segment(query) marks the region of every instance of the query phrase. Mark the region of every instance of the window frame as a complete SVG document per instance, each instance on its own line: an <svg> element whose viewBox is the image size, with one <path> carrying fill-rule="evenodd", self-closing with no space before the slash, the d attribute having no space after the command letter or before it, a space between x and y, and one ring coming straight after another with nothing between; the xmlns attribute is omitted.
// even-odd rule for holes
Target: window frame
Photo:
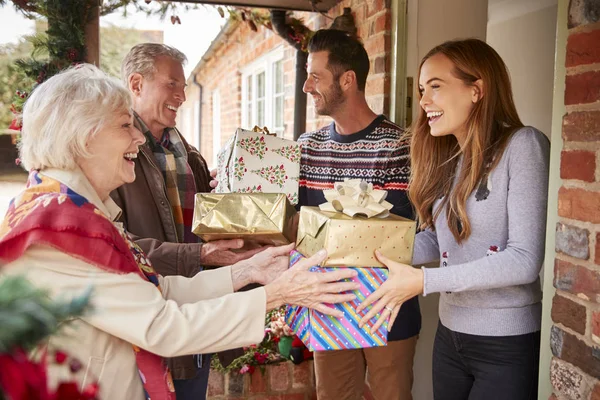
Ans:
<svg viewBox="0 0 600 400"><path fill-rule="evenodd" d="M285 129L285 73L282 66L283 81L282 92L275 94L275 67L277 62L284 62L284 46L278 46L277 48L259 58L247 66L241 69L242 81L242 127L246 129L251 129L258 124L258 106L257 95L258 91L257 78L261 73L265 73L264 123L264 125L279 136L283 136ZM275 126L276 103L275 99L275 95L283 97L282 122L283 126ZM248 78L250 78L251 84L250 92L249 90Z"/></svg>

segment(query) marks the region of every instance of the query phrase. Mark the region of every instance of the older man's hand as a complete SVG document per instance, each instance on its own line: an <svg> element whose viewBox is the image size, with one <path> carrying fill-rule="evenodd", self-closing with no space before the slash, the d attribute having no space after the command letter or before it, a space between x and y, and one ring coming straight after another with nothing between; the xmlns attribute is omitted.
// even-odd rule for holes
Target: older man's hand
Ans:
<svg viewBox="0 0 600 400"><path fill-rule="evenodd" d="M201 248L200 261L201 264L207 266L222 266L231 265L243 260L247 259L264 250L267 247L261 247L245 251L233 251L241 249L244 245L244 241L241 239L235 239L231 240L220 240L204 243Z"/></svg>
<svg viewBox="0 0 600 400"><path fill-rule="evenodd" d="M209 184L212 189L211 192L214 192L216 187L217 187L219 182L216 180L217 170L218 169L214 169L210 171L211 180L210 180Z"/></svg>

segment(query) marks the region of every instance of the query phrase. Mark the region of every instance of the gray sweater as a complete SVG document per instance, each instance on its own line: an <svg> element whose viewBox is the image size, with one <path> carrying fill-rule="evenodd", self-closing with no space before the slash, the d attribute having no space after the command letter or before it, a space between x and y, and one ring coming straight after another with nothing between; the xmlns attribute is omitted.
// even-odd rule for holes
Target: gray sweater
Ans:
<svg viewBox="0 0 600 400"><path fill-rule="evenodd" d="M424 268L424 295L440 291L439 313L442 324L452 330L475 335L498 336L520 335L540 330L541 318L541 291L539 275L544 255L549 165L549 141L542 133L532 127L524 127L514 134L495 169L490 173L486 190L477 189L467 200L467 210L472 230L471 236L460 245L455 240L447 225L445 209L441 212L435 223L435 231L425 230L416 235L413 262L415 266L440 259L440 268ZM438 200L433 208L440 205Z"/></svg>

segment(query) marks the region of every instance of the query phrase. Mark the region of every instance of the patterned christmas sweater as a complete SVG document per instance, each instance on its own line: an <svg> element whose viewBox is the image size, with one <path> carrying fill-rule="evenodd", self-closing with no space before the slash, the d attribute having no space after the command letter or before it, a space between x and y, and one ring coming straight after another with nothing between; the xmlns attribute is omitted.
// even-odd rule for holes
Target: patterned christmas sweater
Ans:
<svg viewBox="0 0 600 400"><path fill-rule="evenodd" d="M387 201L393 204L392 213L413 219L413 212L407 193L410 170L409 155L409 141L402 138L403 130L380 114L366 129L349 135L341 135L337 133L333 122L329 125L317 131L303 134L298 140L301 145L301 158L299 188L299 206L317 206L326 201L322 190L333 188L334 182L359 178L373 183L374 188L388 191ZM406 339L418 334L421 326L421 319L418 301L416 297L405 302L388 337L390 341Z"/></svg>
<svg viewBox="0 0 600 400"><path fill-rule="evenodd" d="M334 123L319 130L302 135L298 141L301 145L301 160L299 189L300 205L315 206L325 202L323 190L332 188L335 182L342 181L346 178L353 179L360 178L372 183L374 188L388 191L387 201L393 204L392 213L413 219L413 211L407 196L407 191L410 171L409 156L409 140L400 140L404 130L381 115L364 129L351 135L341 135L336 132Z"/></svg>

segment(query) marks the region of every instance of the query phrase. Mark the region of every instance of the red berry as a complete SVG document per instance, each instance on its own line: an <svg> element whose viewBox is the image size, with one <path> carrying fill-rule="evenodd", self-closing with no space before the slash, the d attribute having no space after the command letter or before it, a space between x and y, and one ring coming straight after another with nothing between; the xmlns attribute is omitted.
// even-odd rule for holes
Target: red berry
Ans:
<svg viewBox="0 0 600 400"><path fill-rule="evenodd" d="M67 358L67 354L61 351L56 351L55 356L55 362L58 364L63 364Z"/></svg>

